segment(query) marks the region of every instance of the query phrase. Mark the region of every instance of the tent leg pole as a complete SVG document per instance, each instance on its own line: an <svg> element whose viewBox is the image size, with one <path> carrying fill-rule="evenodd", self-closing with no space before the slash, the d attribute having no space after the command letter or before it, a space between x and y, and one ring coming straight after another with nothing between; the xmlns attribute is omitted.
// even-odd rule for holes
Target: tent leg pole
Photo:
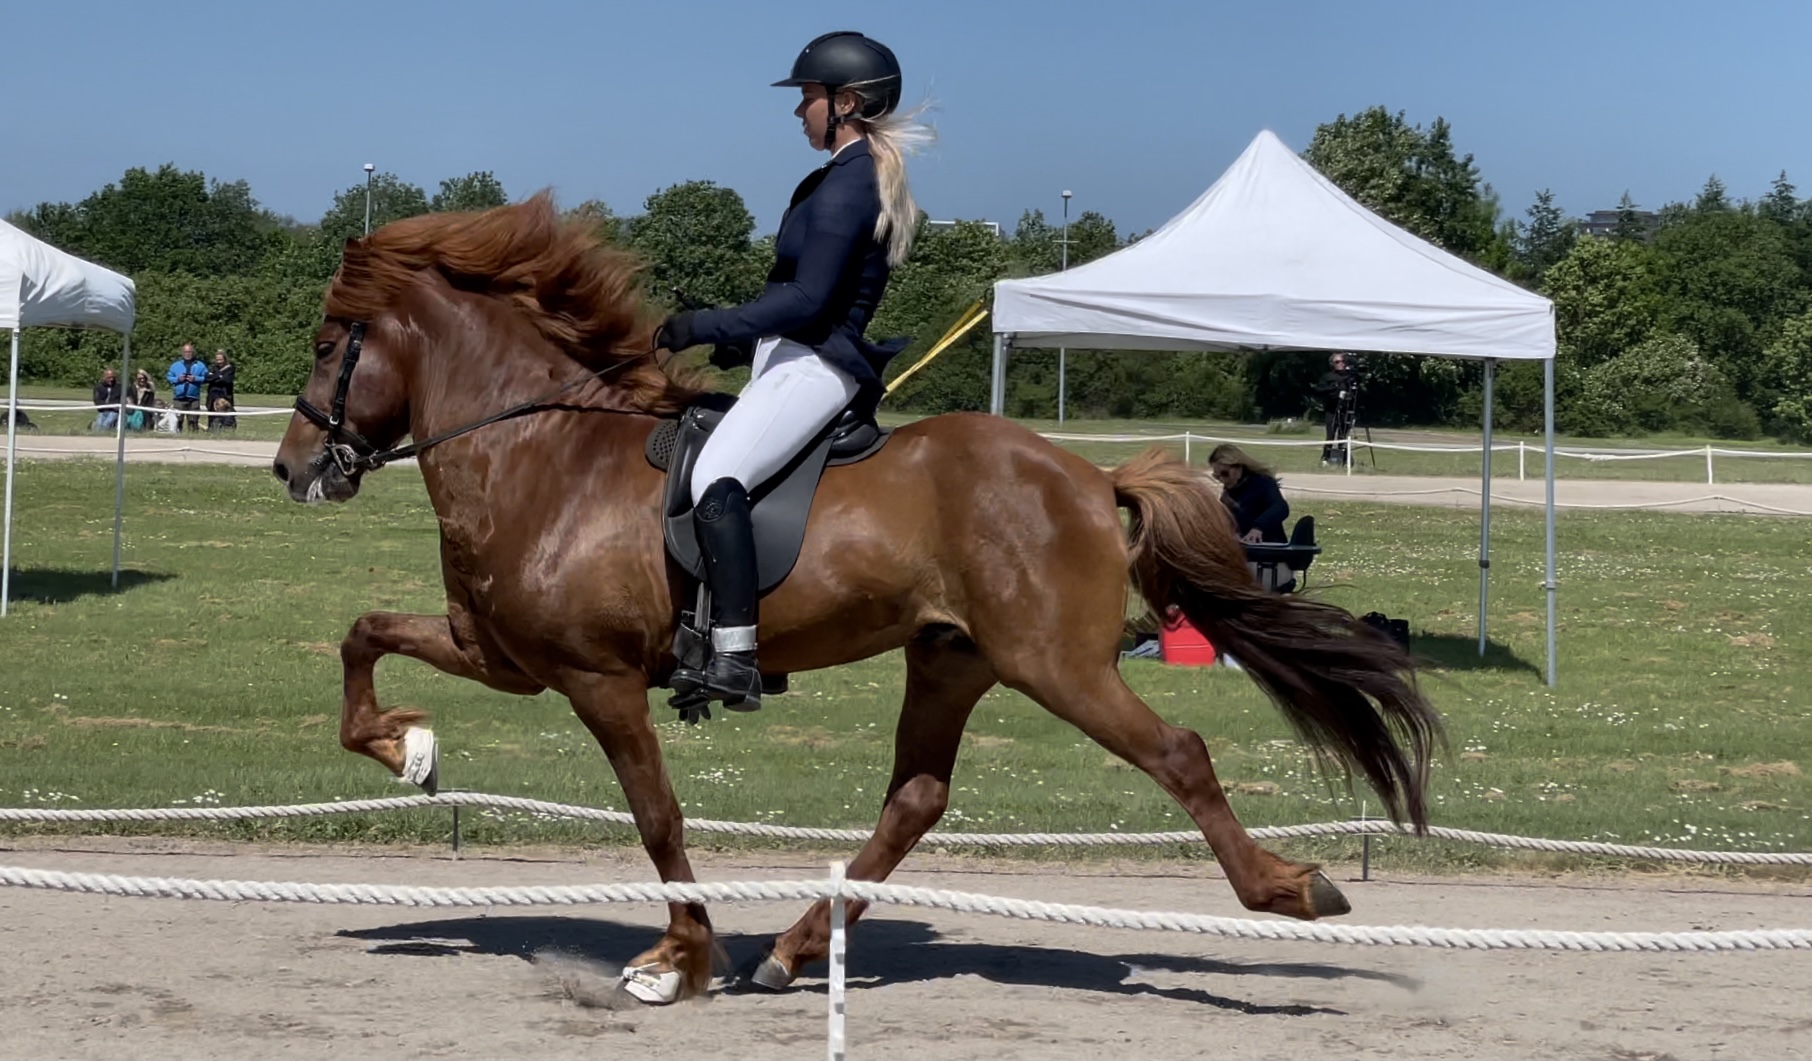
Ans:
<svg viewBox="0 0 1812 1061"><path fill-rule="evenodd" d="M1545 536L1546 646L1546 677L1549 688L1557 685L1556 649L1557 643L1556 623L1557 605L1555 509L1555 470L1554 447L1555 363L1552 357L1544 361L1544 422L1546 455Z"/></svg>
<svg viewBox="0 0 1812 1061"><path fill-rule="evenodd" d="M8 614L10 602L10 590L12 523L16 445L17 392L20 354L20 336L18 328L14 327L11 333L11 348L8 383L6 439L6 465L4 491L3 544L0 548L0 618Z"/></svg>
<svg viewBox="0 0 1812 1061"><path fill-rule="evenodd" d="M121 380L122 384L120 408L116 424L116 492L111 586L115 589L119 587L121 564L121 549L125 463L126 388L130 386L130 339L127 335L123 340Z"/></svg>
<svg viewBox="0 0 1812 1061"><path fill-rule="evenodd" d="M1060 425L1065 422L1067 350L1060 347L1059 354L1059 371L1057 401L1057 420Z"/></svg>
<svg viewBox="0 0 1812 1061"><path fill-rule="evenodd" d="M1487 357L1484 363L1483 414L1483 440L1481 486L1481 537L1478 561L1479 570L1478 652L1481 658L1487 654L1487 629L1488 583L1491 507L1493 419L1495 360Z"/></svg>
<svg viewBox="0 0 1812 1061"><path fill-rule="evenodd" d="M1007 343L1005 334L997 333L993 336L993 351L991 381L990 412L994 415L1004 415L1005 367L1007 355Z"/></svg>

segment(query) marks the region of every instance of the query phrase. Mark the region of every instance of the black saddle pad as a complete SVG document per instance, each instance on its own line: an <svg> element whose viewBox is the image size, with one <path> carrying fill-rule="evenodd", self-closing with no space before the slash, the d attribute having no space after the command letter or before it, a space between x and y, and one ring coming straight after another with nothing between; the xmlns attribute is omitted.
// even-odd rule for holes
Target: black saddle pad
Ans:
<svg viewBox="0 0 1812 1061"><path fill-rule="evenodd" d="M851 409L835 420L775 477L750 493L760 592L766 593L785 579L797 561L816 488L825 467L857 463L879 451L891 435L891 428L881 428L870 415ZM651 465L668 473L664 495L665 542L669 556L695 579L704 579L704 564L693 526L691 476L696 457L711 433L736 401L732 395L711 394L703 396L677 420L661 423L649 437L644 451Z"/></svg>

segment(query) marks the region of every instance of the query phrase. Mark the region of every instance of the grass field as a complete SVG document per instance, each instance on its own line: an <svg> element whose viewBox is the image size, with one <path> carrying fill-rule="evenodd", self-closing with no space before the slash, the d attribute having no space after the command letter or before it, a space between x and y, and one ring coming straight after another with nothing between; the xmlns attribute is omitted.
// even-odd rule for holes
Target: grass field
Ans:
<svg viewBox="0 0 1812 1061"><path fill-rule="evenodd" d="M1716 483L1812 483L1812 452L1769 441L1734 442L1668 434L1636 440L1558 437L1557 447L1595 453L1697 450L1687 455L1605 461L1559 456L1556 461L1557 476L1575 479L1625 479L1706 482L1705 448L1784 455L1778 457L1714 456L1713 466ZM1155 436L1189 433L1210 438L1239 440L1258 459L1272 463L1280 473L1320 471L1320 424L1307 434L1271 434L1262 426L1198 421L1143 421L1089 420L1065 422L1027 420L1025 426L1044 433ZM1353 475L1374 474L1478 477L1480 433L1437 429L1377 429L1371 435L1379 445L1475 447L1472 453L1357 449ZM1496 449L1493 459L1493 478L1539 480L1545 473L1541 438L1500 432L1494 436L1494 447L1515 447L1520 440L1526 451ZM278 440L291 422L289 415L241 415L234 431L204 438ZM89 434L93 412L43 410L30 413L45 434ZM1144 447L1136 442L1067 441L1061 444L1105 465L1126 460ZM21 395L36 400L87 400L92 396L77 389L25 387ZM294 396L244 394L237 403L243 408L289 408ZM1203 464L1214 443L1198 440L1186 448L1180 440L1164 445ZM889 415L883 410L882 421L902 424L913 417ZM169 441L173 436L149 434L133 436Z"/></svg>
<svg viewBox="0 0 1812 1061"><path fill-rule="evenodd" d="M1812 664L1804 590L1812 563L1803 520L1635 513L1562 515L1560 688L1541 684L1540 515L1510 511L1496 516L1491 652L1476 657L1476 516L1450 510L1304 502L1318 516L1325 553L1310 585L1343 607L1410 618L1419 651L1435 662L1425 681L1449 722L1451 747L1434 774L1438 824L1556 837L1740 849L1812 850ZM307 508L287 501L267 474L254 469L144 465L129 477L125 589L109 591L112 468L88 462L26 462L19 473L14 615L0 622L0 805L141 806L299 802L403 793L380 767L337 748L338 641L358 612L373 608L440 611L435 523L417 475L401 467L374 477L351 506ZM794 678L794 691L755 715L730 715L692 729L671 721L662 695L651 699L688 815L803 825L871 826L887 776L901 671L896 657ZM1156 786L1014 693L994 692L975 713L946 829L1139 831L1183 827L1186 820ZM383 702L429 707L444 745L444 785L622 808L621 796L603 758L559 697L511 698L392 657L378 672ZM1361 805L1314 775L1277 714L1240 673L1127 662L1128 681L1164 716L1202 732L1248 824L1294 823L1351 817ZM446 811L218 826L143 827L234 837L445 841ZM465 817L470 842L630 840L624 832L489 812ZM1398 867L1462 868L1501 860L1483 849L1393 840L1385 857ZM1357 842L1329 841L1286 848L1307 857L1350 858Z"/></svg>

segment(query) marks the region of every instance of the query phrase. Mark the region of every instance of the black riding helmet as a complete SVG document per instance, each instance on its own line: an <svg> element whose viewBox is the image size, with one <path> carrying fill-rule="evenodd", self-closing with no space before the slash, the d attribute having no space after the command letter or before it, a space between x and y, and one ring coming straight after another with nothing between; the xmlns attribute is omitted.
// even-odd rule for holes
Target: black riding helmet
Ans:
<svg viewBox="0 0 1812 1061"><path fill-rule="evenodd" d="M819 36L805 47L794 62L790 76L774 83L774 87L795 87L810 84L823 84L833 101L841 91L854 92L862 101L856 117L872 121L892 112L900 103L902 80L900 65L890 48L855 31L839 31ZM829 125L832 131L842 119L832 106Z"/></svg>

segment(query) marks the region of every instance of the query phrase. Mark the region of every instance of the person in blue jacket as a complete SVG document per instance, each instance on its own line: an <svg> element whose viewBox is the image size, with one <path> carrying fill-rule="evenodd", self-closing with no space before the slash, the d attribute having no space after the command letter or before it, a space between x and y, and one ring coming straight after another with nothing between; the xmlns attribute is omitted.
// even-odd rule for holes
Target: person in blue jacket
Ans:
<svg viewBox="0 0 1812 1061"><path fill-rule="evenodd" d="M892 50L861 33L828 33L808 43L778 87L797 87L802 95L795 113L811 146L832 156L796 188L776 235L775 260L759 298L740 306L682 311L665 319L655 345L674 352L701 345L715 345L712 361L720 367L751 363L751 380L695 461L692 482L695 522L711 593L711 657L704 671L681 670L670 682L677 695L704 693L735 710L759 710L762 684L756 658L758 580L748 494L777 473L846 408L880 397L882 369L906 342L872 343L863 336L893 270L907 258L919 215L908 187L903 156L930 135L911 115L900 114L901 68Z"/></svg>
<svg viewBox="0 0 1812 1061"><path fill-rule="evenodd" d="M192 343L185 343L177 360L172 363L167 373L167 381L173 385L173 407L178 410L195 410L200 408L203 388L208 376L208 365L196 358L196 352ZM194 415L179 418L179 427L191 431L199 431L199 417Z"/></svg>
<svg viewBox="0 0 1812 1061"><path fill-rule="evenodd" d="M1284 523L1290 511L1273 470L1255 460L1234 444L1224 442L1211 452L1209 462L1211 475L1223 486L1222 501L1233 514L1237 532L1244 542L1286 542Z"/></svg>

